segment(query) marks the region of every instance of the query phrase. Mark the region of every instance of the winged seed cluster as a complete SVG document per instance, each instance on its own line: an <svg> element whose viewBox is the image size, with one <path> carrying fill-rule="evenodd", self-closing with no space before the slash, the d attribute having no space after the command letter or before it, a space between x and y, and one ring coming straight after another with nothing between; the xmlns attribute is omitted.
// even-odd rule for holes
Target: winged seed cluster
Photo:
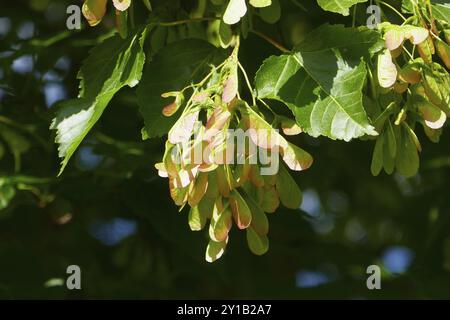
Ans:
<svg viewBox="0 0 450 320"><path fill-rule="evenodd" d="M383 168L389 174L395 170L405 176L412 176L416 174L419 168L419 152L423 149L414 130L417 124L422 125L425 133L431 141L438 142L443 127L450 113L450 76L442 65L433 61L433 55L437 54L445 66L450 70L450 31L448 22L436 19L428 13L427 8L424 4L420 7L424 16L420 18L413 16L412 20L416 25L404 24L400 26L386 22L380 25L380 29L384 36L386 49L379 53L377 65L377 75L381 96L391 95L391 101L375 120L376 127L380 135L376 142L372 162L371 170L374 175L378 175ZM417 49L419 57L414 58L409 49Z"/></svg>
<svg viewBox="0 0 450 320"><path fill-rule="evenodd" d="M248 245L251 251L259 256L268 250L268 237L269 226L266 214L275 212L280 203L289 208L298 209L301 203L301 193L297 185L284 166L271 172L265 173L264 167L278 162L280 156L290 169L299 171L308 168L312 162L312 158L308 153L286 141L257 111L257 106L251 107L238 97L238 67L236 47L230 57L218 68L214 67L209 75L197 85L190 88L193 92L187 103L183 113L169 131L163 162L156 164L160 176L169 178L170 194L176 205L182 208L187 204L191 207L189 214L189 225L192 231L202 230L209 221L209 243L206 250L206 260L211 262L221 257L227 245L233 221L237 228L246 231ZM162 95L166 97L174 96L174 101L162 109L164 116L172 116L184 101L184 92L173 92ZM249 133L242 138L243 144L235 145L233 131ZM263 159L257 157L265 153Z"/></svg>
<svg viewBox="0 0 450 320"><path fill-rule="evenodd" d="M302 194L286 168L297 171L308 168L313 160L309 154L289 142L276 130L281 127L285 135L303 133L315 138L320 136L335 140L349 141L356 139L375 141L371 170L377 176L383 168L388 174L395 172L408 177L418 173L421 147L417 133L422 130L432 142L438 142L450 111L450 6L440 0L406 0L389 3L374 1L383 6L382 23L375 29L368 29L361 20L361 12L373 1L361 0L281 1L277 0L176 0L156 1L112 0L118 34L105 39L92 50L80 70L80 97L62 102L51 128L57 130L56 140L62 160L61 173L80 144L101 116L116 93L124 87L136 87L137 101L145 124L143 138L167 137L166 148L162 162L156 165L160 175L168 177L171 197L178 206L190 205L189 224L192 230L201 230L208 224L209 245L206 251L206 260L213 261L223 255L233 223L239 229L246 229L248 246L255 254L262 254L268 250L268 222L266 213L274 212L280 203L289 208L298 209ZM254 88L238 58L239 44L248 38L250 32L282 52L266 58L255 74ZM91 26L99 24L107 13L109 0L85 0L82 12ZM353 17L343 18L345 25L326 23L314 29L307 19L322 10ZM148 17L139 21L132 11L143 3L148 8ZM242 91L252 100L250 104L240 97ZM242 148L232 141L239 136ZM278 168L268 175L269 167Z"/></svg>

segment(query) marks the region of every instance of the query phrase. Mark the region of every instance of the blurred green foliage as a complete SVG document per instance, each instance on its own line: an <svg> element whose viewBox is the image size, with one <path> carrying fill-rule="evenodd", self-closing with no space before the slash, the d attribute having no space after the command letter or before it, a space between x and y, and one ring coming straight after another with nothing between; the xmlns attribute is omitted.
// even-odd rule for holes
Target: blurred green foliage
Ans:
<svg viewBox="0 0 450 320"><path fill-rule="evenodd" d="M53 116L55 99L76 97L78 85L76 74L89 49L108 31L111 23L108 19L99 28L68 32L65 25L67 0L19 0L2 7L0 19L0 298L352 298L450 298L450 199L447 188L450 175L450 137L447 129L437 145L424 141L421 170L415 178L405 179L398 175L373 177L370 173L371 144L357 141L349 143L299 137L296 142L314 155L315 163L310 170L293 175L305 194L302 210L281 209L269 216L271 248L263 257L253 256L245 244L245 234L232 230L233 239L224 257L213 265L204 261L205 232L191 233L187 223L187 210L178 213L170 198L166 182L159 178L152 165L161 159L164 139L141 140L142 119L139 115L134 89L125 89L115 96L109 108L81 146L63 175L57 179L59 164L53 133L48 129ZM270 45L252 34L242 45L241 61L253 75L264 58L275 51ZM309 12L307 17L287 14L279 26L287 25L301 18L308 23L307 29L327 21L346 22L342 17L325 13L318 8ZM70 291L65 288L66 268L72 264L80 265L82 272L82 291ZM366 267L376 263L383 268L382 289L370 291L366 286ZM361 8L356 17L364 22L365 14ZM189 3L179 3L179 10ZM294 41L285 36L284 43Z"/></svg>

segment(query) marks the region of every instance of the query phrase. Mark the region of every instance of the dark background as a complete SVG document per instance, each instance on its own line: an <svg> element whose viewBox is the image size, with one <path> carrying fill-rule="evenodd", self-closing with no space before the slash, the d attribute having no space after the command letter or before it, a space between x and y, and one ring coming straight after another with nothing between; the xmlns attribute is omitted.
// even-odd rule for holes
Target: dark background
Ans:
<svg viewBox="0 0 450 320"><path fill-rule="evenodd" d="M4 152L0 162L0 298L145 298L342 298L346 299L399 298L450 298L450 202L448 182L450 175L450 135L445 130L438 145L429 143L420 128L419 137L423 145L420 173L410 180L397 175L371 177L370 166L373 141L339 142L302 136L293 140L312 154L315 160L311 169L293 175L304 192L304 201L300 211L281 209L270 215L270 250L265 256L254 256L247 247L244 233L233 229L226 254L212 265L203 260L208 236L203 232L190 232L187 222L187 209L179 213L170 198L167 181L158 177L153 165L162 158L164 139L141 140L142 119L139 114L134 89L124 89L112 101L101 119L78 150L65 172L58 179L59 162L53 134L48 128L54 115L54 102L77 96L77 71L89 50L112 27L110 18L95 28L87 28L84 21L82 31L68 31L65 26L67 1L45 0L17 1L2 5L0 13L0 130L14 131L15 135L0 139ZM278 52L260 38L251 34L243 44L240 59L252 75L265 57ZM312 9L307 15L286 14L291 20L304 19L312 27L328 21L332 23L351 23L351 19L324 13L309 1L305 1ZM65 288L66 268L70 264L80 265L82 272L82 291L70 291ZM366 267L377 263L382 269L382 289L369 291L366 286ZM266 28L269 34L280 33L281 23ZM365 5L357 14L357 21L364 22ZM145 9L139 8L136 19L144 20ZM173 21L177 18L177 7L174 3ZM287 39L279 38L280 42L289 47Z"/></svg>

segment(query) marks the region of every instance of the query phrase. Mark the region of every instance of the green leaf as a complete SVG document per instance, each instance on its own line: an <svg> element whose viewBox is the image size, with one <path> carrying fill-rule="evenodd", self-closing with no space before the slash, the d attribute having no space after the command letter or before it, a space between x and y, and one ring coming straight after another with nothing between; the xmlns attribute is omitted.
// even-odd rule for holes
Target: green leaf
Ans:
<svg viewBox="0 0 450 320"><path fill-rule="evenodd" d="M69 160L81 142L101 116L113 96L124 86L134 87L139 81L146 56L143 51L143 44L148 28L133 35L126 39L121 39L119 35L109 38L94 48L83 64L79 73L80 85L80 98L62 102L50 128L57 130L56 141L59 145L58 149L60 158L63 158L60 173L62 173Z"/></svg>
<svg viewBox="0 0 450 320"><path fill-rule="evenodd" d="M257 94L259 98L275 99L284 102L293 112L300 127L309 134L315 137L322 135L335 139L342 139L346 141L365 135L378 135L369 122L362 101L362 92L366 78L366 71L365 64L361 59L367 59L382 48L383 44L378 34L365 28L356 30L337 25L324 25L308 35L298 48L296 53L276 57L272 56L265 61L258 72L255 79Z"/></svg>
<svg viewBox="0 0 450 320"><path fill-rule="evenodd" d="M349 8L358 3L362 3L368 1L366 0L318 0L318 3L324 10L333 12L341 14L345 16L349 16Z"/></svg>
<svg viewBox="0 0 450 320"><path fill-rule="evenodd" d="M179 108L177 112L169 118L164 116L162 113L163 106L167 105L167 100L160 95L166 92L178 91L202 77L208 69L210 63L214 63L219 57L217 49L206 41L195 39L187 39L167 45L156 54L152 61L147 64L144 70L142 79L137 91L137 97L140 111L144 119L146 132L150 138L165 135L175 123L179 117L183 108Z"/></svg>
<svg viewBox="0 0 450 320"><path fill-rule="evenodd" d="M447 4L441 3L443 4L434 4L432 5L432 9L433 15L435 19L440 20L449 24L450 24L450 4L446 0Z"/></svg>
<svg viewBox="0 0 450 320"><path fill-rule="evenodd" d="M413 3L411 1L413 0L402 0L402 5L401 9L403 13L413 13Z"/></svg>

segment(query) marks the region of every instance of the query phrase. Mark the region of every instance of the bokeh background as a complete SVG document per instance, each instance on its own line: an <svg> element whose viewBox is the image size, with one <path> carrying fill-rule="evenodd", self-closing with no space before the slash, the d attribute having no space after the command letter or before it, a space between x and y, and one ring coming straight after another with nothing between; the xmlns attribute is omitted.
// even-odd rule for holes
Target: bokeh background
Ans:
<svg viewBox="0 0 450 320"><path fill-rule="evenodd" d="M338 142L302 136L293 140L314 155L315 162L311 169L293 175L304 192L304 202L299 210L280 209L270 216L270 251L262 257L254 256L246 246L245 233L232 230L227 253L218 261L211 265L203 259L208 237L204 232L190 232L187 222L187 211L178 212L169 195L167 181L158 177L153 165L161 159L164 146L164 139L141 140L142 120L138 112L134 89L124 89L115 97L99 122L84 142L61 177L57 177L59 165L53 132L48 129L58 101L77 96L77 71L91 47L109 32L113 23L110 17L99 27L73 31L66 30L66 7L74 1L56 0L18 0L2 5L0 13L0 298L130 298L145 299L188 298L240 298L295 299L299 298L386 299L413 298L417 299L450 298L450 133L446 129L439 144L432 144L419 132L423 148L420 173L409 180L397 175L371 177L370 166L373 141ZM284 35L283 26L298 22L308 29L327 21L334 23L349 23L341 17L312 9L308 14L286 13L280 23L265 30L268 34L283 34L282 43L289 45L289 36ZM253 74L264 58L277 51L253 34L243 44L241 62ZM80 265L82 272L82 290L68 291L65 286L66 268L72 264ZM366 286L366 267L374 263L382 268L382 290L368 290ZM173 1L173 19L188 1ZM357 21L364 21L366 12L362 9L357 12Z"/></svg>

